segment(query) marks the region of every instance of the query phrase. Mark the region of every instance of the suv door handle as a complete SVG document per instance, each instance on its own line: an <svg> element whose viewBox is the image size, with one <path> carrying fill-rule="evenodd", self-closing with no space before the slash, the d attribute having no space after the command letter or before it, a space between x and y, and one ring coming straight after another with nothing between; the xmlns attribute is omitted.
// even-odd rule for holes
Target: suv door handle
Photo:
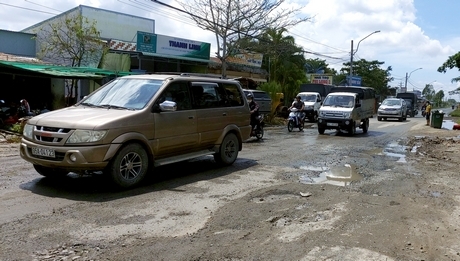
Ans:
<svg viewBox="0 0 460 261"><path fill-rule="evenodd" d="M189 116L188 119L194 119L194 116Z"/></svg>
<svg viewBox="0 0 460 261"><path fill-rule="evenodd" d="M223 116L227 116L227 113L225 112L224 111Z"/></svg>

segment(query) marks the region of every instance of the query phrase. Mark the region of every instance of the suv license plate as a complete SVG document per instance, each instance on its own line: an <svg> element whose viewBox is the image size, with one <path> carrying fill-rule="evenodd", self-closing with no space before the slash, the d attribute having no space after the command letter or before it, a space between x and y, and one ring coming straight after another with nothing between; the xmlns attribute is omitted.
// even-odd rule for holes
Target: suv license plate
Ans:
<svg viewBox="0 0 460 261"><path fill-rule="evenodd" d="M338 123L327 123L327 126L338 126Z"/></svg>
<svg viewBox="0 0 460 261"><path fill-rule="evenodd" d="M33 149L32 147L32 154L34 155L46 157L55 158L55 151L53 149L41 148L34 147Z"/></svg>

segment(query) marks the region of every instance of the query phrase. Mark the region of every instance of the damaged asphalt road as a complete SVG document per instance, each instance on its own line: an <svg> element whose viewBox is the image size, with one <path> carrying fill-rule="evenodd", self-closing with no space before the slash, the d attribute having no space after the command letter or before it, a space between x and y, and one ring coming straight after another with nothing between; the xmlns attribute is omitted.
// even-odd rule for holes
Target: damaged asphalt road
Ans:
<svg viewBox="0 0 460 261"><path fill-rule="evenodd" d="M285 126L267 128L263 141L248 140L234 165L219 169L210 156L155 169L141 187L127 191L110 191L104 177L69 175L65 179L51 180L40 176L31 165L20 159L16 143L0 143L0 250L0 261L13 260L460 260L460 227L459 164L460 146L457 132L427 127L421 116L402 122L371 119L369 133L363 134L359 129L354 137L332 131L319 136L314 124L303 131L288 132ZM352 180L347 180L347 175L353 176Z"/></svg>

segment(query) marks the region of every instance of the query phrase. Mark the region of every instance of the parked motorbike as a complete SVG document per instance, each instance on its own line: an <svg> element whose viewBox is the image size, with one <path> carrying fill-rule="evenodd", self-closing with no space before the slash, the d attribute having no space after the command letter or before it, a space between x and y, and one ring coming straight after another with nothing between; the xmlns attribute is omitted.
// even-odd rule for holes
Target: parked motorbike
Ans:
<svg viewBox="0 0 460 261"><path fill-rule="evenodd" d="M250 137L256 137L258 141L259 140L262 139L264 134L264 128L263 130L264 124L264 120L263 122L264 116L265 115L261 114L256 118L256 123L253 129L252 129Z"/></svg>
<svg viewBox="0 0 460 261"><path fill-rule="evenodd" d="M303 113L299 110L295 108L292 108L289 114L287 127L289 132L292 132L294 128L299 128L299 131L302 131L304 127L305 117Z"/></svg>

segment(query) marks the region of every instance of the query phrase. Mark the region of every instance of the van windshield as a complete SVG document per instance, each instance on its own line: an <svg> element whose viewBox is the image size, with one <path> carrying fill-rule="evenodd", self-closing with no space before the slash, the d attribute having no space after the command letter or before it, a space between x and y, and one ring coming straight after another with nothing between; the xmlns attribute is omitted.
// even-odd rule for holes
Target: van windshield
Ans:
<svg viewBox="0 0 460 261"><path fill-rule="evenodd" d="M354 98L353 96L339 95L330 95L328 96L327 96L323 104L325 106L345 107L346 108L353 108L355 104Z"/></svg>
<svg viewBox="0 0 460 261"><path fill-rule="evenodd" d="M301 100L305 102L316 102L317 98L317 96L315 95L299 95L301 96Z"/></svg>
<svg viewBox="0 0 460 261"><path fill-rule="evenodd" d="M144 108L160 88L164 81L160 80L127 78L126 78L127 79L119 78L103 86L84 99L80 103L81 105L101 107L106 107L124 109L129 109L138 110Z"/></svg>

